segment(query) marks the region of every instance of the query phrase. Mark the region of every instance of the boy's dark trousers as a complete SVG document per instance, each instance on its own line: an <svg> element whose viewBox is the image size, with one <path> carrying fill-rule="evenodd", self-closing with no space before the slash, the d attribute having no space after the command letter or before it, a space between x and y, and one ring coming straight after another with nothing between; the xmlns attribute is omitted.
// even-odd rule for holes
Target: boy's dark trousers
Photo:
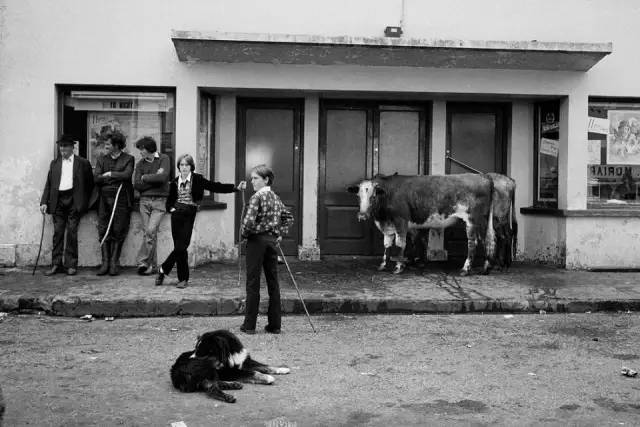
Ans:
<svg viewBox="0 0 640 427"><path fill-rule="evenodd" d="M246 249L247 283L246 281L246 307L245 312L244 327L249 330L255 330L258 313L260 298L260 283L261 271L264 270L269 297L268 314L268 327L273 330L281 328L281 306L279 284L277 274L277 264L276 237L270 234L265 233L261 234L250 235L247 242Z"/></svg>
<svg viewBox="0 0 640 427"><path fill-rule="evenodd" d="M170 273L175 263L177 267L177 277L179 281L188 281L189 277L188 254L187 249L190 243L194 223L197 211L196 206L178 207L171 215L171 229L174 246L173 250L162 265L162 271L166 274Z"/></svg>

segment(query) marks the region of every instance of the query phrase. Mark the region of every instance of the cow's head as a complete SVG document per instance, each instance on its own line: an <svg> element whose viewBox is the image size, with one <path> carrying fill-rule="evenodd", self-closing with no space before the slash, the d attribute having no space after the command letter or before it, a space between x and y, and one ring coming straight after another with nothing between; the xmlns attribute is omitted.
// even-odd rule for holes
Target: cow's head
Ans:
<svg viewBox="0 0 640 427"><path fill-rule="evenodd" d="M360 221L368 219L371 213L372 204L375 197L381 195L384 191L377 182L369 180L364 180L357 185L349 186L346 190L352 193L358 194L359 200L359 205L358 220Z"/></svg>

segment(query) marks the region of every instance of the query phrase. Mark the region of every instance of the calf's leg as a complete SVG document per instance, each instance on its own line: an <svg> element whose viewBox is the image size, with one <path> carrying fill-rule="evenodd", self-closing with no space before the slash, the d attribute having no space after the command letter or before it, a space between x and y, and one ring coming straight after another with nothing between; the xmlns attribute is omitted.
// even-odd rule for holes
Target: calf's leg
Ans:
<svg viewBox="0 0 640 427"><path fill-rule="evenodd" d="M461 276L465 276L471 274L471 267L475 256L475 252L478 240L476 234L475 226L469 223L467 223L466 231L468 243L468 252L463 267L461 271Z"/></svg>
<svg viewBox="0 0 640 427"><path fill-rule="evenodd" d="M389 252L394 243L395 237L395 232L390 234L383 234L384 250L382 263L379 265L378 270L381 271L385 270L387 266L387 262L389 258Z"/></svg>
<svg viewBox="0 0 640 427"><path fill-rule="evenodd" d="M404 271L405 266L406 262L406 258L404 256L404 252L406 245L406 233L396 233L395 236L396 245L400 248L396 262L396 266L393 273L398 274Z"/></svg>

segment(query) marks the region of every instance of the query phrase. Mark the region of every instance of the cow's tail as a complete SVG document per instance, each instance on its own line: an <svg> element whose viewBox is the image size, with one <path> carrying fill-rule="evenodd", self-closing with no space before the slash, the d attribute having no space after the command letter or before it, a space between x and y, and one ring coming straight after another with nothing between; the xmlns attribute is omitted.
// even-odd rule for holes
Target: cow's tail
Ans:
<svg viewBox="0 0 640 427"><path fill-rule="evenodd" d="M489 215L487 223L487 227L485 239L485 255L486 259L490 261L490 263L494 263L495 258L496 242L496 236L494 224L494 205L493 207L494 199L494 183L492 178L488 177L490 182L489 205Z"/></svg>
<svg viewBox="0 0 640 427"><path fill-rule="evenodd" d="M515 259L517 254L517 244L518 226L516 217L515 206L515 192L516 188L515 182L510 196L511 201L509 214L510 216L511 239L510 255L511 261Z"/></svg>

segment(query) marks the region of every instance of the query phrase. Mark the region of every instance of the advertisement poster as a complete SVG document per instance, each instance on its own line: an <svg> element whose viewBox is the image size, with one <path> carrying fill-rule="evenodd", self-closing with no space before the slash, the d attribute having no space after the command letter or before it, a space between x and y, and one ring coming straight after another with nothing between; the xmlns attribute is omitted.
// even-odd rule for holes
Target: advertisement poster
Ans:
<svg viewBox="0 0 640 427"><path fill-rule="evenodd" d="M541 154L544 154L555 157L558 157L558 150L559 146L558 141L546 138L540 138L540 146L539 150Z"/></svg>
<svg viewBox="0 0 640 427"><path fill-rule="evenodd" d="M602 140L588 140L588 164L601 164L601 150Z"/></svg>
<svg viewBox="0 0 640 427"><path fill-rule="evenodd" d="M143 136L150 136L156 140L159 149L161 138L161 120L160 113L156 112L136 112L135 114L130 112L104 112L89 112L87 118L87 134L88 147L87 156L92 165L95 166L97 158L104 153L104 143L99 140L100 134L110 130L120 130L127 138L124 151L134 156L136 161L140 160L140 156L139 152L135 147L135 142Z"/></svg>
<svg viewBox="0 0 640 427"><path fill-rule="evenodd" d="M626 164L631 165L640 164L640 111L614 110L609 110L608 115L610 125L610 129L607 138L607 163L612 164Z"/></svg>
<svg viewBox="0 0 640 427"><path fill-rule="evenodd" d="M588 117L588 133L595 133L605 135L609 134L609 130L610 126L609 119L600 118L594 117Z"/></svg>

